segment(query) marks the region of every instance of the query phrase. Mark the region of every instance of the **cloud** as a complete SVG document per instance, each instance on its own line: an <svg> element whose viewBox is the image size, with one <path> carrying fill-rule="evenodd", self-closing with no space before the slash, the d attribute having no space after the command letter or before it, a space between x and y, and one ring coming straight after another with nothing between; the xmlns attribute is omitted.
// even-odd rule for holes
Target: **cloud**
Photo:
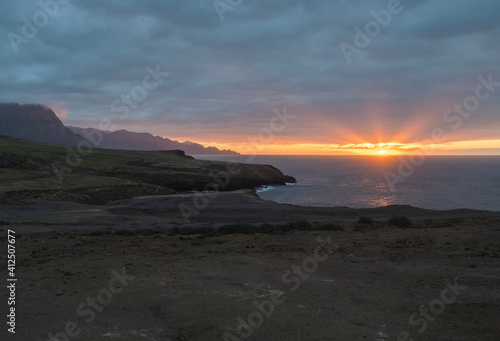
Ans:
<svg viewBox="0 0 500 341"><path fill-rule="evenodd" d="M460 102L474 90L478 75L488 75L497 72L500 48L497 42L500 24L497 18L500 8L499 1L400 1L406 8L348 64L339 48L341 41L352 43L355 26L362 27L373 18L369 13L387 8L387 1L340 1L320 0L314 2L275 0L244 1L232 11L225 12L222 23L210 1L158 1L118 0L105 2L73 0L66 5L27 43L19 46L19 53L15 54L7 37L8 32L22 33L23 17L30 19L40 8L37 2L26 1L6 2L0 15L0 58L1 101L26 103L59 104L68 111L60 114L66 124L96 127L103 117L113 118L117 127L167 136L192 136L192 140L220 141L224 143L246 141L248 135L254 135L268 123L273 108L285 106L298 117L285 131L277 135L277 141L295 141L303 143L361 143L360 139L376 143L380 138L389 143L394 136L411 142L429 135L433 128L442 124L442 113L455 102ZM158 65L171 74L123 121L111 109L111 103L142 83L146 66ZM479 135L498 123L500 97L494 94L459 131L449 131L451 139L464 139ZM405 137L401 130L412 132Z"/></svg>
<svg viewBox="0 0 500 341"><path fill-rule="evenodd" d="M51 108L58 117L60 119L66 119L67 117L67 109L63 108L63 104L61 103L48 103L48 105L47 106Z"/></svg>

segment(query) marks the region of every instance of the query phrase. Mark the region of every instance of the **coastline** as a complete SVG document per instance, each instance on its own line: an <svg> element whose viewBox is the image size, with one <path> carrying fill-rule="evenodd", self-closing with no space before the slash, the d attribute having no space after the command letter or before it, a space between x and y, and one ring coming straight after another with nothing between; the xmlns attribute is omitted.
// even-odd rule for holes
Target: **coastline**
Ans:
<svg viewBox="0 0 500 341"><path fill-rule="evenodd" d="M404 205L392 205L375 208L351 208L343 206L331 207L319 207L282 204L260 198L256 189L242 189L244 190L217 192L203 192L148 196L142 196L114 201L103 205L94 205L66 202L50 202L22 205L0 205L3 224L26 228L25 232L35 232L38 225L51 226L56 231L114 230L127 229L148 229L168 230L173 227L187 227L205 224L217 227L223 224L243 223L248 224L284 224L295 221L309 221L319 225L329 223L338 224L343 230L351 230L359 217L368 216L374 220L376 227L387 227L387 220L393 216L406 216L412 221L411 228L433 228L452 220L470 221L479 219L500 220L500 212L466 209L442 210L430 210ZM187 219L183 216L182 207L191 207L197 212ZM140 226L130 223L141 220ZM196 202L204 202L203 207ZM31 224L36 228L30 229Z"/></svg>
<svg viewBox="0 0 500 341"><path fill-rule="evenodd" d="M429 210L403 205L356 209L342 206L318 207L284 204L262 199L258 194L258 186L282 185L295 180L272 166L196 160L174 152L142 152L97 150L59 184L49 170L51 161L65 158L63 147L0 139L10 147L3 154L4 184L0 207L0 234L4 240L13 232L16 237L16 292L16 334L24 339L45 341L56 335L59 339L112 340L242 340L251 337L264 341L293 336L307 341L346 340L400 338L401 333L419 337L420 331L407 321L423 304L434 301L448 281L457 281L467 289L445 313L431 317L440 320L425 332L430 339L495 339L498 324L488 312L499 308L500 300L496 294L500 279L495 273L500 266L500 213L467 209L447 210ZM127 279L126 286L112 293L107 288L113 278ZM220 191L205 190L189 193L173 193L216 183ZM262 322L248 330L248 316L262 316ZM267 306L265 314L255 308ZM479 327L471 314L483 322ZM285 299L275 301L278 292ZM454 328L438 328L443 323ZM270 313L269 302L275 304Z"/></svg>
<svg viewBox="0 0 500 341"><path fill-rule="evenodd" d="M256 156L254 162L273 165L285 173L293 175L297 180L296 186L279 186L265 192L258 193L265 199L294 205L330 207L335 206L345 206L354 208L377 207L392 205L410 205L426 209L445 210L459 208L465 208L481 210L500 211L500 175L492 170L500 167L500 158L476 156L431 156L403 182L392 188L385 175L398 172L399 160L397 156L295 156L291 155L279 156ZM223 161L238 161L240 158L224 158ZM456 171L449 172L450 168Z"/></svg>
<svg viewBox="0 0 500 341"><path fill-rule="evenodd" d="M302 207L261 200L253 189L232 192L205 193L210 203L187 223L179 213L179 205L192 203L194 198L201 198L199 193L141 197L122 200L99 206L64 202L1 207L0 232L3 236L8 229L16 232L18 290L16 334L26 339L48 340L50 335L62 335L69 321L75 323L80 331L75 339L186 340L223 340L228 333L241 339L240 326L255 309L279 292L286 298L251 332L255 339L269 341L293 335L300 339L313 341L358 339L395 339L403 332L418 338L420 329L407 321L423 305L433 301L446 286L447 281L456 281L467 289L431 323L425 334L429 339L495 339L497 323L490 313L500 305L497 293L500 280L497 270L500 266L499 227L500 213L468 210L432 211L402 205L368 209ZM124 290L98 306L93 315L78 308L90 298L98 297L114 271L131 279ZM411 222L411 227L387 226L393 215L406 216ZM307 260L318 251L322 261L308 265ZM310 270L301 277L291 272L305 267ZM330 241L324 250L318 240Z"/></svg>

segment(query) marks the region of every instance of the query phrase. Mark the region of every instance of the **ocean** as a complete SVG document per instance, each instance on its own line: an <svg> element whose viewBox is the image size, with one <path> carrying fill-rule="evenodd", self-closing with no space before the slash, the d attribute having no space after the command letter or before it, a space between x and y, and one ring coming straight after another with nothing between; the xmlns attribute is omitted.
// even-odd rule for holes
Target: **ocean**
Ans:
<svg viewBox="0 0 500 341"><path fill-rule="evenodd" d="M407 156L266 156L256 156L250 163L270 164L278 168L285 174L294 176L298 183L285 186L272 186L257 190L262 199L285 203L308 206L345 206L355 208L368 208L399 204L411 205L416 207L439 210L465 208L495 211L500 211L500 156L429 156L420 159L416 158L411 159ZM245 162L249 161L249 156L198 156L199 159Z"/></svg>

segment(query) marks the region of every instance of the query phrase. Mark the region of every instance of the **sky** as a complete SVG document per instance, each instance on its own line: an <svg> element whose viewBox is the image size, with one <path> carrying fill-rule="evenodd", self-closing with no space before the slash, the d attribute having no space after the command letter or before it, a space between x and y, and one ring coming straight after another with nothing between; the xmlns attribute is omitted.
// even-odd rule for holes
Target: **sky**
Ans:
<svg viewBox="0 0 500 341"><path fill-rule="evenodd" d="M335 0L177 0L165 1L133 0L52 0L30 1L3 1L0 16L0 102L38 103L50 106L65 125L145 132L182 141L188 140L246 153L250 151L265 154L412 154L424 151L439 154L500 154L500 0L391 0L387 1Z"/></svg>

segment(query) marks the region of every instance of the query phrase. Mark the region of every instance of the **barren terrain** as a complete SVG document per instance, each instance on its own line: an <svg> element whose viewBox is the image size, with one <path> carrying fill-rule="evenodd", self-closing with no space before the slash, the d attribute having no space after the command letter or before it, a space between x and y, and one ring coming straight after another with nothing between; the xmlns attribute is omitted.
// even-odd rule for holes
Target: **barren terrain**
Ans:
<svg viewBox="0 0 500 341"><path fill-rule="evenodd" d="M52 335L61 340L332 340L499 340L500 276L500 214L467 210L445 211L427 211L405 206L393 206L377 209L357 210L345 208L309 208L278 204L262 200L250 191L205 194L209 204L187 222L179 212L179 204L190 205L201 194L191 194L138 198L97 206L72 203L48 203L33 205L0 207L2 246L5 250L7 229L16 231L17 270L16 335L8 334L8 340L48 340ZM412 226L388 226L389 219L394 216L407 216ZM397 225L406 220L391 219ZM0 335L7 335L5 323ZM0 260L7 264L5 251Z"/></svg>

